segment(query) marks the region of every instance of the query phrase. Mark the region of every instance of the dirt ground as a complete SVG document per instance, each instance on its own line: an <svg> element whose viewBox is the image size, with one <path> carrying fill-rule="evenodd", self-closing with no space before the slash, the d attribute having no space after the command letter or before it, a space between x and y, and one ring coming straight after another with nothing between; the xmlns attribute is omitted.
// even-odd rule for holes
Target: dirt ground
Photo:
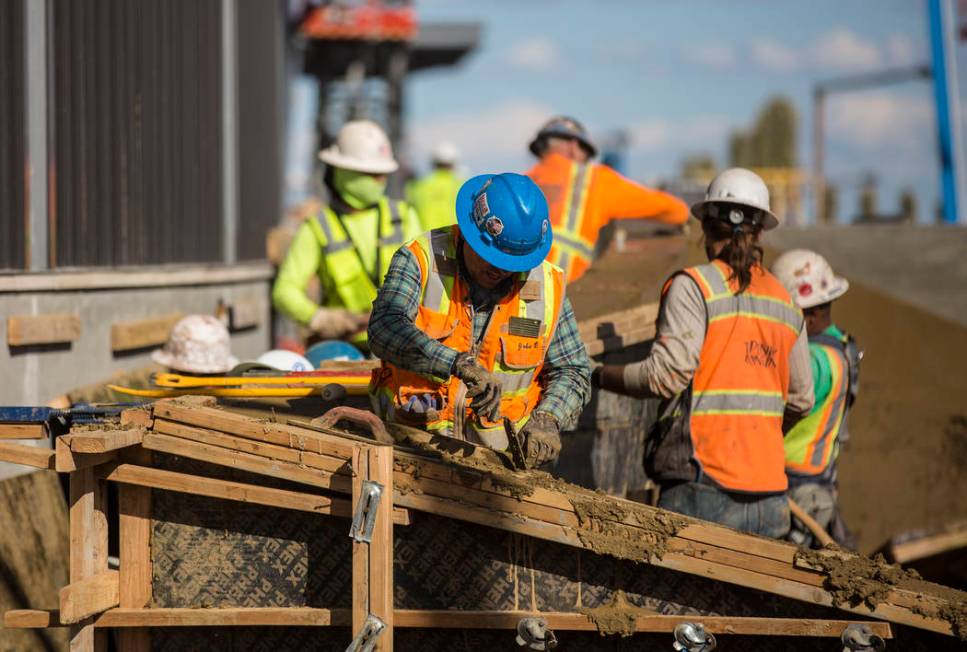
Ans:
<svg viewBox="0 0 967 652"><path fill-rule="evenodd" d="M851 291L834 305L834 321L856 337L865 350L859 399L850 417L851 439L840 456L841 506L847 523L858 535L861 551L871 553L894 535L907 530L938 527L950 521L967 517L967 372L967 327L946 320L901 300L892 298L851 279ZM662 281L677 268L704 261L704 254L694 236L688 240L680 236L628 241L625 253L609 252L587 275L567 290L579 320L657 300ZM774 259L776 253L768 251L767 263Z"/></svg>

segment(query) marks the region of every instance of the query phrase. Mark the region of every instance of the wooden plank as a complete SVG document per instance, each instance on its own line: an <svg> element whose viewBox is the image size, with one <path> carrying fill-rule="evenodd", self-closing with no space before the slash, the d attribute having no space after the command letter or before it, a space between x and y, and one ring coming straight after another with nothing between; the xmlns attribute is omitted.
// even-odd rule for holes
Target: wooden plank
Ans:
<svg viewBox="0 0 967 652"><path fill-rule="evenodd" d="M93 468L84 468L70 473L69 541L70 583L77 583L107 570L107 521L105 513L106 495L103 482L96 480ZM92 620L88 619L71 626L70 652L104 652L107 648L106 634L96 632Z"/></svg>
<svg viewBox="0 0 967 652"><path fill-rule="evenodd" d="M4 423L0 425L0 439L45 439L49 437L46 427L43 423L15 424L8 424Z"/></svg>
<svg viewBox="0 0 967 652"><path fill-rule="evenodd" d="M0 441L0 461L25 465L40 469L55 469L55 451L48 448L22 444Z"/></svg>
<svg viewBox="0 0 967 652"><path fill-rule="evenodd" d="M115 352L143 348L160 345L166 342L172 328L183 316L182 313L173 313L156 317L112 323L110 336L111 350Z"/></svg>
<svg viewBox="0 0 967 652"><path fill-rule="evenodd" d="M380 483L383 487L378 506L377 516L369 549L369 612L383 621L387 628L378 640L376 649L385 652L393 652L394 602L394 584L393 561L394 554L393 531L393 521L390 517L393 507L393 448L389 446L373 446L368 449L368 471L369 479Z"/></svg>
<svg viewBox="0 0 967 652"><path fill-rule="evenodd" d="M191 406L187 401L183 400L162 400L154 403L154 414L156 418L164 418L186 424L229 433L234 436L253 439L264 442L331 456L346 460L352 458L353 442L345 437L329 435L289 425L274 423L213 408Z"/></svg>
<svg viewBox="0 0 967 652"><path fill-rule="evenodd" d="M268 459L255 455L194 442L184 439L167 435L147 433L144 438L142 445L147 449L169 454L182 456L214 464L231 467L294 482L350 493L351 489L351 479L343 475L336 475L323 470L300 466L277 460Z"/></svg>
<svg viewBox="0 0 967 652"><path fill-rule="evenodd" d="M87 453L75 452L71 450L69 436L56 437L55 444L55 469L59 472L66 473L93 467L110 462L116 459L116 451L111 451L100 453Z"/></svg>
<svg viewBox="0 0 967 652"><path fill-rule="evenodd" d="M152 596L151 524L151 507L152 493L149 487L123 483L118 489L119 527L119 569L120 575L119 608L145 608L150 604ZM117 632L118 648L127 652L151 652L151 637L148 628L130 628ZM140 448L124 451L123 455L126 462L150 465L152 461L151 451ZM134 467L134 464L123 464L122 467Z"/></svg>
<svg viewBox="0 0 967 652"><path fill-rule="evenodd" d="M61 589L59 594L61 621L66 624L74 624L88 617L117 606L119 602L119 572L114 570L105 570L89 577L76 581Z"/></svg>
<svg viewBox="0 0 967 652"><path fill-rule="evenodd" d="M68 434L59 439L65 442L73 453L83 453L87 454L104 453L140 444L145 431L141 428L136 429L79 432Z"/></svg>
<svg viewBox="0 0 967 652"><path fill-rule="evenodd" d="M906 563L967 547L967 522L962 522L952 526L945 531L900 543L891 544L890 553L896 563Z"/></svg>
<svg viewBox="0 0 967 652"><path fill-rule="evenodd" d="M334 610L318 608L295 607L283 608L166 608L136 609L118 608L107 611L96 618L95 625L99 628L239 626L317 626L348 625L348 609Z"/></svg>
<svg viewBox="0 0 967 652"><path fill-rule="evenodd" d="M262 300L254 299L236 299L228 306L230 318L230 330L234 331L258 327L262 319L262 315L266 308Z"/></svg>
<svg viewBox="0 0 967 652"><path fill-rule="evenodd" d="M7 318L7 345L12 346L20 346L46 344L57 344L75 342L80 336L81 328L80 317L76 314L42 314L40 315L14 315Z"/></svg>
<svg viewBox="0 0 967 652"><path fill-rule="evenodd" d="M351 634L354 638L362 629L370 611L370 594L369 563L370 543L352 540L352 561ZM369 479L369 457L366 449L358 445L353 452L352 463L353 476L352 481L352 507L354 515L359 507L362 496L363 482Z"/></svg>
<svg viewBox="0 0 967 652"><path fill-rule="evenodd" d="M147 429L151 427L153 423L153 416L150 407L142 407L140 408L131 408L123 410L120 415L120 422L123 428L134 428L139 427Z"/></svg>
<svg viewBox="0 0 967 652"><path fill-rule="evenodd" d="M18 609L5 612L3 616L3 624L4 628L13 629L27 629L57 627L61 626L59 612L58 610Z"/></svg>
<svg viewBox="0 0 967 652"><path fill-rule="evenodd" d="M653 302L628 309L614 312L594 318L583 320L578 324L579 333L583 340L587 341L599 338L602 332L615 332L649 324L653 325L658 315L659 303Z"/></svg>

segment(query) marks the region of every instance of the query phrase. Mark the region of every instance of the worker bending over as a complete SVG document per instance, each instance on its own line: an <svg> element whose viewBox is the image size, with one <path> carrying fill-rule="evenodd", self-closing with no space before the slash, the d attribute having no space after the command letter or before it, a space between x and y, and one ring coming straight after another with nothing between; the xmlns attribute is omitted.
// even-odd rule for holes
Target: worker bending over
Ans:
<svg viewBox="0 0 967 652"><path fill-rule="evenodd" d="M814 403L808 351L802 315L781 283L762 267L761 232L779 225L769 206L769 193L763 181L748 169L726 169L711 182L705 199L691 208L696 217L701 220L709 263L675 273L663 287L655 342L646 360L625 366L604 366L596 369L592 381L602 389L643 397L660 397L659 419L646 439L645 467L649 476L661 486L660 507L765 536L785 537L790 526L782 431L808 413Z"/></svg>
<svg viewBox="0 0 967 652"><path fill-rule="evenodd" d="M531 467L556 459L561 447L560 431L571 426L590 397L590 365L565 289L563 271L544 260L553 240L546 202L539 188L525 176L506 173L473 177L461 187L456 202L457 225L427 232L397 251L375 303L368 331L372 350L382 361L382 368L374 370L370 389L375 411L384 419L503 450L510 445L504 422L522 436L525 458Z"/></svg>
<svg viewBox="0 0 967 652"><path fill-rule="evenodd" d="M858 392L859 363L863 355L855 340L836 326L831 317L832 302L845 294L849 287L848 281L835 275L827 261L817 253L808 250L796 249L782 254L773 264L771 269L803 311L808 335L815 404L808 416L793 427L784 437L786 469L789 484L789 496L841 545L855 549L855 539L846 526L838 510L837 461L841 445L848 439L847 416ZM814 545L813 537L802 523L793 518L789 539L799 545Z"/></svg>
<svg viewBox="0 0 967 652"><path fill-rule="evenodd" d="M369 121L353 121L343 125L335 144L319 153L319 157L327 166L323 179L331 197L318 216L307 219L300 227L279 270L273 290L273 302L277 309L301 325L306 326L320 339L347 339L365 347L366 330L371 306L394 253L407 240L416 236L421 230L416 213L403 202L391 201L385 196L387 176L398 168L386 135L378 125ZM306 287L314 274L320 278L322 290L322 305L317 305L306 293Z"/></svg>
<svg viewBox="0 0 967 652"><path fill-rule="evenodd" d="M406 191L408 200L418 213L423 229L427 231L454 224L456 220L454 207L457 194L463 182L454 171L460 154L452 143L444 141L437 145L432 154L433 170L423 177L408 184Z"/></svg>
<svg viewBox="0 0 967 652"><path fill-rule="evenodd" d="M627 179L608 166L589 162L597 153L583 126L571 117L555 117L542 127L530 145L530 151L541 160L527 173L540 187L548 201L555 238L549 260L563 269L569 283L581 277L593 261L600 230L613 220L623 218L651 218L667 224L676 225L686 223L688 216L688 206L670 194L648 188Z"/></svg>

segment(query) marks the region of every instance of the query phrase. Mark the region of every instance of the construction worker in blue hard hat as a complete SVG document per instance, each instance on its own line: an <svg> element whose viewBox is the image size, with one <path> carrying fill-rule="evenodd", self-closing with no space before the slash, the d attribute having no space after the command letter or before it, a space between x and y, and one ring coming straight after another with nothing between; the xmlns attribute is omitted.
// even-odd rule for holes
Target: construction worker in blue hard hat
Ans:
<svg viewBox="0 0 967 652"><path fill-rule="evenodd" d="M508 173L473 177L461 187L456 200L456 225L427 232L396 252L374 306L368 332L372 350L383 362L373 373L370 390L375 410L385 419L502 450L510 446L506 425L521 443L527 466L538 466L557 458L561 447L560 431L571 426L589 398L590 364L565 292L564 272L545 260L553 239L546 200L538 187L526 176Z"/></svg>

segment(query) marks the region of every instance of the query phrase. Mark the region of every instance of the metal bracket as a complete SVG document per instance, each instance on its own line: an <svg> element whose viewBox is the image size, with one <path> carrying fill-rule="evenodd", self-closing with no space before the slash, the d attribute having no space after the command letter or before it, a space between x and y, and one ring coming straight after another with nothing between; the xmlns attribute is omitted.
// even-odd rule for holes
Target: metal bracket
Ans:
<svg viewBox="0 0 967 652"><path fill-rule="evenodd" d="M379 482L367 480L363 482L360 497L354 513L349 535L354 541L370 543L376 520L379 503L384 486Z"/></svg>
<svg viewBox="0 0 967 652"><path fill-rule="evenodd" d="M674 630L674 638L673 649L677 652L710 652L716 649L717 642L714 636L710 633L705 632L703 624L697 623L693 623L685 622L676 626Z"/></svg>
<svg viewBox="0 0 967 652"><path fill-rule="evenodd" d="M535 617L528 617L521 619L518 623L516 641L519 646L541 651L556 649L558 643L556 637L552 631L547 628L547 623L543 618Z"/></svg>
<svg viewBox="0 0 967 652"><path fill-rule="evenodd" d="M375 649L376 643L386 628L386 624L379 618L371 614L369 614L361 630L346 649L346 652L371 652Z"/></svg>
<svg viewBox="0 0 967 652"><path fill-rule="evenodd" d="M886 645L884 639L874 633L867 625L859 623L854 623L847 626L841 634L841 642L845 646L843 652L884 652Z"/></svg>

